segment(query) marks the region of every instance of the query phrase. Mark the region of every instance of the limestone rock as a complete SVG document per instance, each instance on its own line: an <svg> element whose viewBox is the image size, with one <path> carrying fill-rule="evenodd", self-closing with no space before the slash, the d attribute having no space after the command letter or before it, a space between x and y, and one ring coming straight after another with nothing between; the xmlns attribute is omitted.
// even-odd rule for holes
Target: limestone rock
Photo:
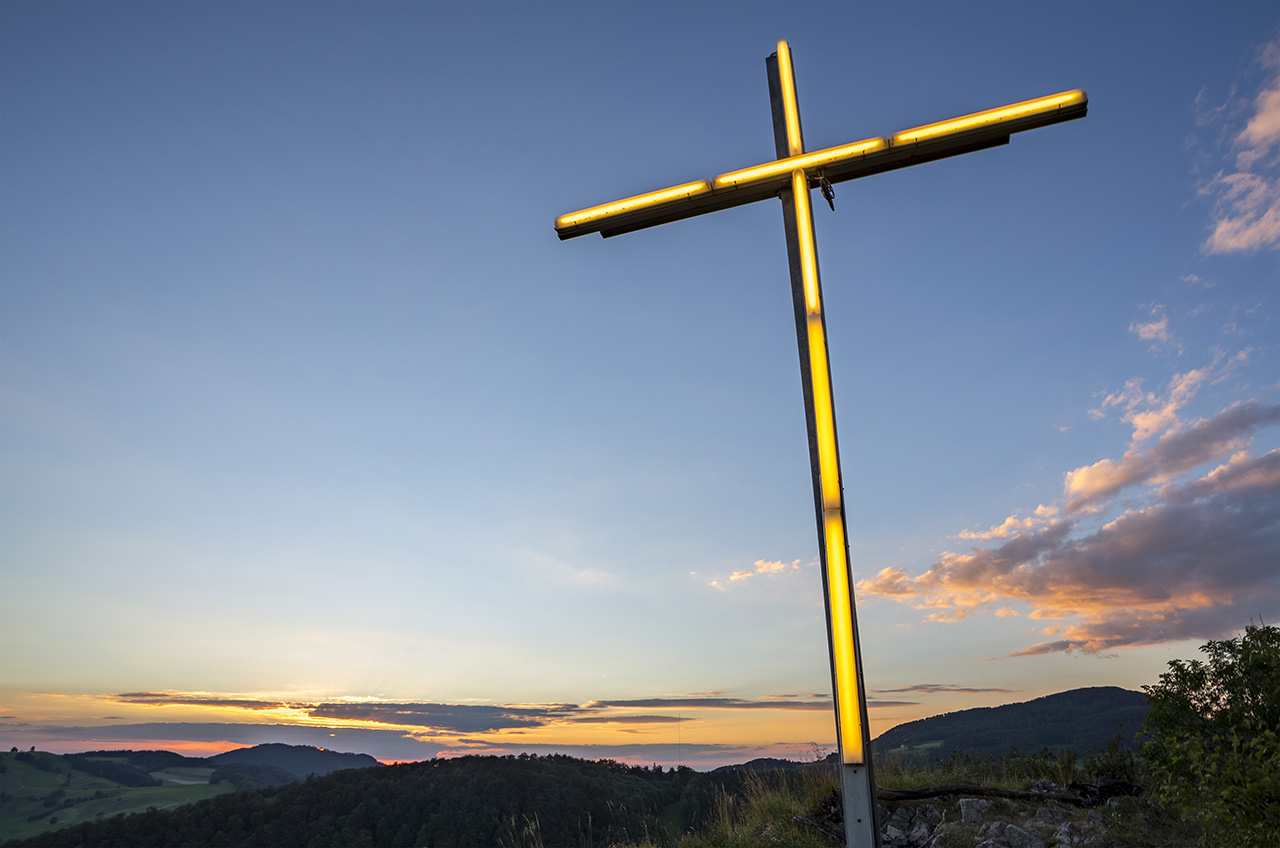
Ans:
<svg viewBox="0 0 1280 848"><path fill-rule="evenodd" d="M972 829L956 822L943 822L934 832L932 837L923 848L944 848L951 844L955 844L955 838L951 835L957 832L972 835Z"/></svg>
<svg viewBox="0 0 1280 848"><path fill-rule="evenodd" d="M980 825L983 820L983 814L992 806L992 802L984 799L964 798L959 800L962 816L962 823L970 825Z"/></svg>
<svg viewBox="0 0 1280 848"><path fill-rule="evenodd" d="M983 824L978 835L992 839L1001 837L1008 826L1005 822L994 821Z"/></svg>
<svg viewBox="0 0 1280 848"><path fill-rule="evenodd" d="M1051 828L1067 820L1069 816L1067 812L1060 807L1052 806L1042 806L1037 808L1035 816L1025 823L1025 827L1040 827Z"/></svg>
<svg viewBox="0 0 1280 848"><path fill-rule="evenodd" d="M1117 844L1108 837L1105 826L1100 817L1095 819L1091 817L1082 822L1067 821L1060 825L1053 835L1057 848L1100 848L1104 846L1113 846Z"/></svg>
<svg viewBox="0 0 1280 848"><path fill-rule="evenodd" d="M1003 830L1002 835L1009 848L1046 848L1045 843L1037 837L1013 824L1008 824Z"/></svg>
<svg viewBox="0 0 1280 848"><path fill-rule="evenodd" d="M881 819L882 834L886 845L895 848L914 848L925 845L930 839L938 825L943 822L943 814L936 806L930 805L920 806L901 806L886 818Z"/></svg>

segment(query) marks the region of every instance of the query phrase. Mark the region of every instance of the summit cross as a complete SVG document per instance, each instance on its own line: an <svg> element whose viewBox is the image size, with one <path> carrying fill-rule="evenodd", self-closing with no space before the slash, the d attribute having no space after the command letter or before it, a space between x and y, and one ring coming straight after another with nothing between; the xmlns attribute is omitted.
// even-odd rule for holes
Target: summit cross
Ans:
<svg viewBox="0 0 1280 848"><path fill-rule="evenodd" d="M847 848L879 848L881 841L877 817L867 709L848 550L847 528L810 193L817 186L831 203L831 184L1009 143L1010 134L1086 116L1087 94L1079 89L1015 103L898 132L811 152L805 152L789 45L783 40L766 60L777 160L565 214L554 221L560 240L596 232L608 237L773 197L781 200L786 236L797 333L822 572Z"/></svg>

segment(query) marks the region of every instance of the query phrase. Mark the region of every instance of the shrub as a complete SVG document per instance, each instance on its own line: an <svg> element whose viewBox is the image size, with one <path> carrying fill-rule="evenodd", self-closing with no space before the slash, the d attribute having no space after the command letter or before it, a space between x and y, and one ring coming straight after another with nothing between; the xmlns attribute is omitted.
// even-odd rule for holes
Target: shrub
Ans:
<svg viewBox="0 0 1280 848"><path fill-rule="evenodd" d="M1240 638L1206 643L1200 650L1208 656L1207 662L1173 660L1156 685L1144 687L1152 703L1143 732L1148 738L1142 751L1158 798L1201 828L1202 841L1259 848L1271 848L1280 829L1280 756L1277 731L1280 726L1280 627L1249 626Z"/></svg>

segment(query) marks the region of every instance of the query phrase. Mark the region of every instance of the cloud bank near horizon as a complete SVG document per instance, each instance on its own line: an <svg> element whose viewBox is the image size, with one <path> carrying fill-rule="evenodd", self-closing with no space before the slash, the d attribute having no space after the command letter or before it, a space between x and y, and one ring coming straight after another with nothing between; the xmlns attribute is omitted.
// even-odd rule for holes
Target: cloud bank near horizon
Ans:
<svg viewBox="0 0 1280 848"><path fill-rule="evenodd" d="M9 715L0 720L0 739L5 744L59 751L160 747L200 755L271 742L364 752L380 760L419 760L468 754L562 753L583 757L713 766L763 756L801 757L810 755L817 742L776 741L759 745L739 745L697 741L679 742L679 726L706 727L710 720L698 713L823 713L833 709L828 693L763 695L752 698L730 697L717 692L619 700L593 700L580 704L459 704L368 700L312 702L201 692L132 691L84 698L93 711L125 713L82 723ZM604 725L617 732L641 735L636 742L595 742L593 734L576 731ZM189 720L193 708L214 720L141 721L132 719L178 710ZM920 701L869 699L871 710L919 705ZM1006 691L966 689L922 683L917 691ZM661 741L641 741L644 734L658 731Z"/></svg>

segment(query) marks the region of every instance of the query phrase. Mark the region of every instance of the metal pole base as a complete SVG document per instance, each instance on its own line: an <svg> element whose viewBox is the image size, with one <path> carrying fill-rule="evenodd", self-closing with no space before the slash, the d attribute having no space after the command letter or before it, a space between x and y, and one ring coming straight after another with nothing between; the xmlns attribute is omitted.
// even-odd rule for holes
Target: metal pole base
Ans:
<svg viewBox="0 0 1280 848"><path fill-rule="evenodd" d="M881 848L880 835L876 826L876 817L874 807L874 792L871 782L871 770L865 765L854 765L840 764L843 812L847 848Z"/></svg>

